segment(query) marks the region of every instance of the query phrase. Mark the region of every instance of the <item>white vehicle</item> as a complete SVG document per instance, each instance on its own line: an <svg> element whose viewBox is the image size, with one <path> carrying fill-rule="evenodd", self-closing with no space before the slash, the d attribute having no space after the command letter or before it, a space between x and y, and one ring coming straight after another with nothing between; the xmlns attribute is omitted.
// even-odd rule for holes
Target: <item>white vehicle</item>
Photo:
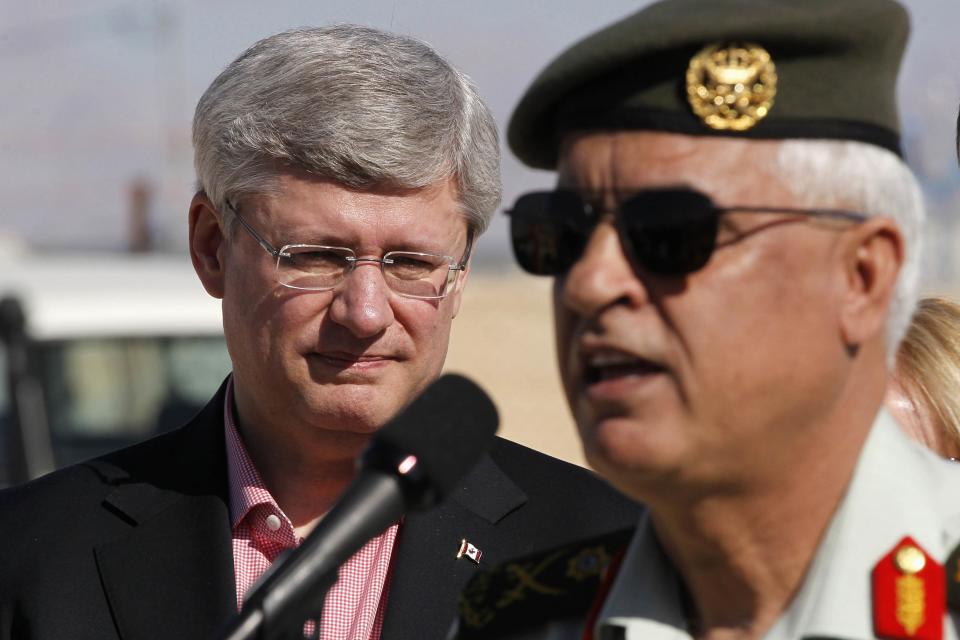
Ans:
<svg viewBox="0 0 960 640"><path fill-rule="evenodd" d="M194 274L187 256L111 254L61 256L27 253L0 258L0 366L5 378L0 394L0 486L18 483L57 468L140 440L183 423L207 402L231 368L223 338L219 302L207 295Z"/></svg>

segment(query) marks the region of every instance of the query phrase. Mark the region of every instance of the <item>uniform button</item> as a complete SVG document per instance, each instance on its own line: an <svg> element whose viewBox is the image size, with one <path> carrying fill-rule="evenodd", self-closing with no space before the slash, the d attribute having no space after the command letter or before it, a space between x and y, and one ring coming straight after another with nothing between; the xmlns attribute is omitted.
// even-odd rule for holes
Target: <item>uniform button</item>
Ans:
<svg viewBox="0 0 960 640"><path fill-rule="evenodd" d="M271 514L266 517L266 525L269 530L274 532L278 531L281 526L281 521L279 517L275 514Z"/></svg>

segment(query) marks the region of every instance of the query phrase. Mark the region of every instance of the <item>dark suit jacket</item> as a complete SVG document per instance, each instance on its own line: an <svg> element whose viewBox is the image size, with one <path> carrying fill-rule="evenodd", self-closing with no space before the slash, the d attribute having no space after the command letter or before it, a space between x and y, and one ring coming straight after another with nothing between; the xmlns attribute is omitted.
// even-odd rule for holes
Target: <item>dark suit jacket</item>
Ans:
<svg viewBox="0 0 960 640"><path fill-rule="evenodd" d="M221 390L205 409L183 428L107 456L61 470L27 484L0 492L0 639L86 640L210 639L236 611ZM466 558L455 558L463 537L482 550L484 565L632 524L640 517L638 509L588 472L499 438L489 453L441 506L432 510L407 516L396 541L383 640L443 638L456 615L459 590L480 567Z"/></svg>

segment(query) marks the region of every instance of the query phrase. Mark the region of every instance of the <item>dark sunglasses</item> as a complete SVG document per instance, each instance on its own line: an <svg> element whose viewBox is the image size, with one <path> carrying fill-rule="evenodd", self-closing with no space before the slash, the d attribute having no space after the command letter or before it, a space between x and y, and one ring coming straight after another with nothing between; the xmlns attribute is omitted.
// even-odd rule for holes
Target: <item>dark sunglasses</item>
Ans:
<svg viewBox="0 0 960 640"><path fill-rule="evenodd" d="M733 211L752 213L779 213L859 222L867 218L863 214L844 210L746 206L718 207L706 194L686 188L664 188L638 191L621 201L617 208L615 219L622 246L635 267L655 275L680 276L692 273L705 266L716 247L719 219L722 214ZM514 254L521 267L530 274L555 276L565 274L581 256L591 233L604 209L591 203L572 190L558 190L547 192L535 192L521 196L507 213L511 219L511 238Z"/></svg>

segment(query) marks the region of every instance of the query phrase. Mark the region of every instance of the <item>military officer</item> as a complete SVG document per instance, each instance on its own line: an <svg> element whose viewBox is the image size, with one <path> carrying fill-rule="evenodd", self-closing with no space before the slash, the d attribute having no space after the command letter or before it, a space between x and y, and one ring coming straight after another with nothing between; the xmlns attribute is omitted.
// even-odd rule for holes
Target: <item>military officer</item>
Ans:
<svg viewBox="0 0 960 640"><path fill-rule="evenodd" d="M534 81L515 110L508 130L511 149L529 166L557 170L557 189L521 196L510 212L514 250L523 269L555 278L554 308L560 371L589 463L625 494L649 505L636 530L504 564L476 578L462 596L462 637L677 639L700 638L956 638L952 616L960 527L960 469L906 439L881 407L889 365L915 305L923 207L917 184L902 158L895 95L897 72L908 33L907 13L892 0L664 0L588 37L559 56Z"/></svg>

